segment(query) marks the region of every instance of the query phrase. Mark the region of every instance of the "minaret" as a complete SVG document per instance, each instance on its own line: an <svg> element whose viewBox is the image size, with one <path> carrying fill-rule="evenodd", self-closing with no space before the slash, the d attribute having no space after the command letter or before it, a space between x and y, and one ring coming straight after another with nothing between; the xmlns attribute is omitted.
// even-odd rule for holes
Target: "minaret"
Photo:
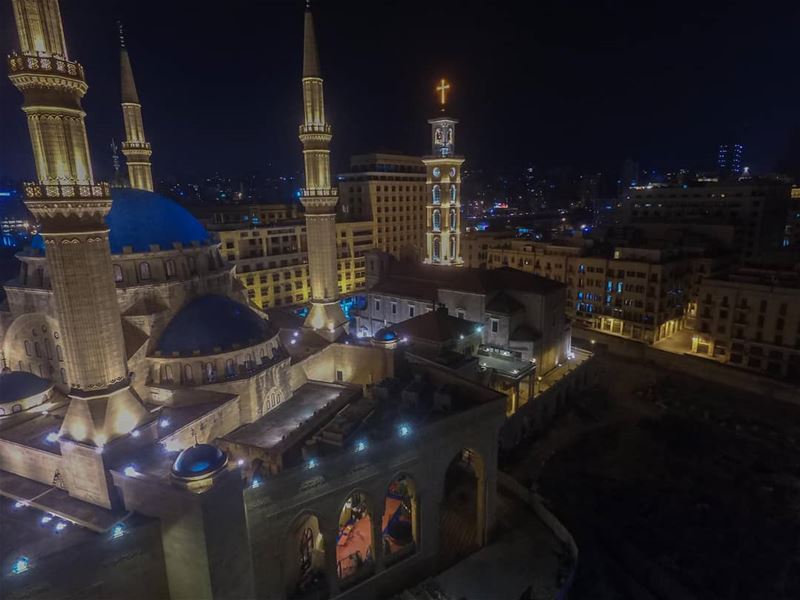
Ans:
<svg viewBox="0 0 800 600"><path fill-rule="evenodd" d="M102 447L145 422L149 414L129 385L125 346L113 277L107 226L104 219L112 204L108 183L94 182L81 100L87 90L83 66L68 59L58 0L12 0L20 45L20 53L9 56L10 79L24 96L23 109L27 117L39 183L25 184L25 204L40 221L70 386L70 404L60 431L62 452L71 494L99 505L110 506L110 496L103 469Z"/></svg>
<svg viewBox="0 0 800 600"><path fill-rule="evenodd" d="M426 215L426 253L425 264L456 266L463 266L461 254L461 166L465 159L455 155L454 140L454 130L458 120L445 116L447 93L451 85L443 78L436 89L440 99L441 115L427 121L431 125L432 145L432 154L422 159L427 169L427 181L428 201Z"/></svg>
<svg viewBox="0 0 800 600"><path fill-rule="evenodd" d="M335 214L338 197L337 190L331 187L329 146L332 136L330 125L326 121L324 110L323 86L315 37L312 13L307 5L305 15L303 73L302 79L304 110L304 121L299 130L303 149L305 172L305 187L301 192L301 202L305 208L309 269L312 299L310 309L304 325L331 341L347 331L348 323L339 303L339 292L337 276L337 248Z"/></svg>
<svg viewBox="0 0 800 600"><path fill-rule="evenodd" d="M126 138L122 145L122 151L126 158L130 185L133 188L153 191L153 184L150 159L152 152L150 143L146 141L143 125L142 110L134 80L130 59L125 43L121 24L119 24L120 51L121 91L121 102Z"/></svg>

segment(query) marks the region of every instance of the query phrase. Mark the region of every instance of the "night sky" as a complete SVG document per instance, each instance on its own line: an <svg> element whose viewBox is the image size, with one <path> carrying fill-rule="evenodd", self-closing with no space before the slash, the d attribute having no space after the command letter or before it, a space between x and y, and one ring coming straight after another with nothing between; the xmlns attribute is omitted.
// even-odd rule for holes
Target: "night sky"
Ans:
<svg viewBox="0 0 800 600"><path fill-rule="evenodd" d="M784 149L790 127L800 122L799 3L725 1L675 2L541 0L536 2L383 0L314 0L314 4L329 119L334 128L334 169L345 170L350 154L386 149L419 154L428 152L428 118L436 112L434 82L443 75L452 82L452 114L461 120L457 137L458 152L467 155L470 166L504 173L529 164L617 171L626 155L658 168L711 166L720 141L745 143L745 163L761 171L771 169ZM302 168L297 130L301 117L302 2L298 1L61 0L70 55L86 67L90 88L84 102L96 175L107 178L111 169L109 142L123 133L119 102L118 46L115 20L122 18L143 107L146 133L154 148L153 164L155 177L197 178L219 172L227 175L296 173ZM0 81L0 175L31 179L34 169L20 96L5 76ZM10 0L0 0L0 55L17 47Z"/></svg>

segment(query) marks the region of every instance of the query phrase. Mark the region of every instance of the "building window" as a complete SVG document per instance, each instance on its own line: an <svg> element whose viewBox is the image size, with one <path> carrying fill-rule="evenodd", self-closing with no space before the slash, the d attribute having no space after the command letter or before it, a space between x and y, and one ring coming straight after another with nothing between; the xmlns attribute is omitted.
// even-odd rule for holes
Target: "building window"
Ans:
<svg viewBox="0 0 800 600"><path fill-rule="evenodd" d="M184 383L188 384L192 384L194 380L192 366L188 364L183 366L183 373Z"/></svg>
<svg viewBox="0 0 800 600"><path fill-rule="evenodd" d="M466 318L465 317L465 310L463 309L457 309L457 318L462 319Z"/></svg>
<svg viewBox="0 0 800 600"><path fill-rule="evenodd" d="M437 205L441 203L441 189L439 184L437 184L432 187L432 203Z"/></svg>
<svg viewBox="0 0 800 600"><path fill-rule="evenodd" d="M343 377L343 373L341 370L337 370L336 373L336 381L339 382L343 382L344 378Z"/></svg>
<svg viewBox="0 0 800 600"><path fill-rule="evenodd" d="M452 184L450 186L450 198L451 202L455 202L456 200L457 193L456 186Z"/></svg>
<svg viewBox="0 0 800 600"><path fill-rule="evenodd" d="M119 264L114 264L113 266L114 278L115 283L119 283L123 281L123 273L121 268Z"/></svg>
<svg viewBox="0 0 800 600"><path fill-rule="evenodd" d="M397 313L397 303L395 302L391 302L391 313L392 315L396 315Z"/></svg>
<svg viewBox="0 0 800 600"><path fill-rule="evenodd" d="M456 237L451 235L450 240L450 258L452 259L456 258L457 253L456 250Z"/></svg>
<svg viewBox="0 0 800 600"><path fill-rule="evenodd" d="M376 299L374 302L374 310L376 311L380 311L381 307L381 304L379 299Z"/></svg>
<svg viewBox="0 0 800 600"><path fill-rule="evenodd" d="M434 209L432 216L432 227L434 231L438 232L441 228L441 215L439 209Z"/></svg>
<svg viewBox="0 0 800 600"><path fill-rule="evenodd" d="M415 306L411 305L409 305L408 308L408 314L409 318L411 318L415 316Z"/></svg>
<svg viewBox="0 0 800 600"><path fill-rule="evenodd" d="M139 264L139 274L141 280L149 280L151 277L151 271L150 266L148 262L143 262Z"/></svg>
<svg viewBox="0 0 800 600"><path fill-rule="evenodd" d="M450 209L450 223L449 228L453 231L457 229L457 225L456 210L454 209Z"/></svg>
<svg viewBox="0 0 800 600"><path fill-rule="evenodd" d="M176 266L174 260L169 259L165 261L166 274L167 278L175 277L176 273Z"/></svg>
<svg viewBox="0 0 800 600"><path fill-rule="evenodd" d="M490 329L492 333L498 333L499 329L499 321L496 319L492 318L491 320L490 318Z"/></svg>

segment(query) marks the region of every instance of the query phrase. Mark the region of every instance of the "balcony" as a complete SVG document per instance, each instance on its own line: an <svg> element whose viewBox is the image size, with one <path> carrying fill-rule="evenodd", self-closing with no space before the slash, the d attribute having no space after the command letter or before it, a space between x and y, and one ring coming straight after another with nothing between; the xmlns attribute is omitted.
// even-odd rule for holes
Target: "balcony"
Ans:
<svg viewBox="0 0 800 600"><path fill-rule="evenodd" d="M41 83L41 78L51 76L51 82L53 77L67 81L83 94L87 88L84 71L82 64L59 57L50 55L12 54L8 57L9 77L24 88L32 84Z"/></svg>

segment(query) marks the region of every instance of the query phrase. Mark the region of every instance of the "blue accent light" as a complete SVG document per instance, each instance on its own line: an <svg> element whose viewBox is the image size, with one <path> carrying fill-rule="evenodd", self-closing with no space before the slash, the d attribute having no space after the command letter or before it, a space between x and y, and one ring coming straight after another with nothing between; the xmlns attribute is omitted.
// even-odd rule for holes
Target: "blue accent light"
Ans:
<svg viewBox="0 0 800 600"><path fill-rule="evenodd" d="M255 489L261 487L262 483L262 480L258 477L254 477L250 485L251 489Z"/></svg>
<svg viewBox="0 0 800 600"><path fill-rule="evenodd" d="M11 574L15 575L23 573L29 570L30 566L30 562L28 558L24 556L19 556L13 563L11 569Z"/></svg>
<svg viewBox="0 0 800 600"><path fill-rule="evenodd" d="M112 528L111 535L111 539L116 539L120 538L124 536L126 532L126 528L122 523L118 523Z"/></svg>
<svg viewBox="0 0 800 600"><path fill-rule="evenodd" d="M308 469L312 469L316 468L318 464L316 458L312 458L307 461L306 468Z"/></svg>
<svg viewBox="0 0 800 600"><path fill-rule="evenodd" d="M364 440L360 440L356 442L355 447L355 451L356 453L360 453L366 451L367 447L367 442Z"/></svg>
<svg viewBox="0 0 800 600"><path fill-rule="evenodd" d="M412 429L410 425L406 424L401 424L398 428L398 432L399 436L403 438L407 437L412 433Z"/></svg>
<svg viewBox="0 0 800 600"><path fill-rule="evenodd" d="M223 451L213 445L207 444L198 444L184 450L179 454L172 467L172 474L178 477L189 478L194 478L211 473L225 466L227 462L227 457Z"/></svg>

